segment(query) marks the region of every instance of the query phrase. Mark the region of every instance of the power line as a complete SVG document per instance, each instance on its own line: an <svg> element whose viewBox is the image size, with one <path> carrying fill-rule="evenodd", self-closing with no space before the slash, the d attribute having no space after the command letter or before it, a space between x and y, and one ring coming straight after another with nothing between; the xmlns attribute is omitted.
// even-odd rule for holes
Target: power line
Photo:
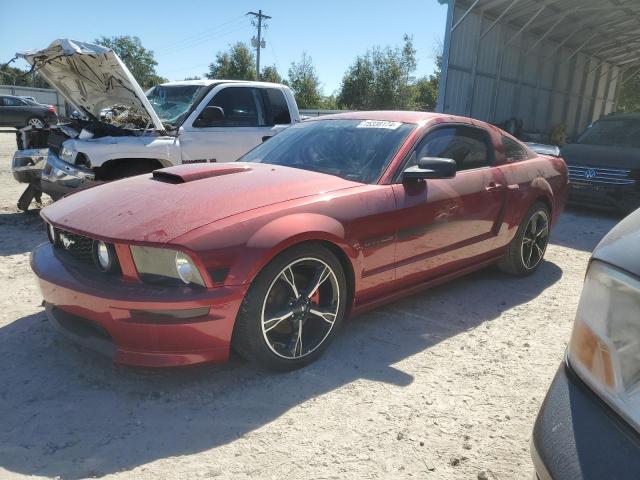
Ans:
<svg viewBox="0 0 640 480"><path fill-rule="evenodd" d="M193 40L196 40L202 36L215 32L223 27L233 24L237 23L242 20L244 20L244 14L210 28L208 28L198 33L189 35L180 39L161 46L157 50L163 50L172 49L177 46L183 43L188 43Z"/></svg>
<svg viewBox="0 0 640 480"><path fill-rule="evenodd" d="M260 81L260 52L262 48L265 48L266 42L261 38L262 26L262 19L269 19L273 18L262 13L262 9L257 12L249 12L245 15L252 15L254 18L252 24L257 27L257 40L254 36L251 41L253 46L256 48L256 79ZM257 17L257 23L255 19Z"/></svg>
<svg viewBox="0 0 640 480"><path fill-rule="evenodd" d="M165 55L170 54L172 55L183 51L189 48L191 48L212 40L223 37L230 34L238 32L247 28L246 25L239 26L230 26L225 29L219 31L213 32L208 35L202 36L196 39L191 40L191 41L172 48L167 49L163 52L159 52L158 55Z"/></svg>

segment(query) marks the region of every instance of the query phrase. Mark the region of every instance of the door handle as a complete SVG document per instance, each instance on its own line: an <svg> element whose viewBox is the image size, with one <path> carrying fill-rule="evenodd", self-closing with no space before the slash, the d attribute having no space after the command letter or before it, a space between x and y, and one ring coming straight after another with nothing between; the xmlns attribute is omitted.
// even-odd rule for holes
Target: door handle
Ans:
<svg viewBox="0 0 640 480"><path fill-rule="evenodd" d="M495 182L491 182L488 186L484 187L487 192L496 192L501 190L504 186L501 184L496 184Z"/></svg>

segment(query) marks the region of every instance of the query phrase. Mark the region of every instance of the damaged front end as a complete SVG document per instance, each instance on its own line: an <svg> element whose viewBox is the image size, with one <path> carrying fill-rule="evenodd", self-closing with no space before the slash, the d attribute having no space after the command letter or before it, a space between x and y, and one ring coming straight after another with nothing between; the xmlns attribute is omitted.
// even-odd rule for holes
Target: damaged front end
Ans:
<svg viewBox="0 0 640 480"><path fill-rule="evenodd" d="M24 59L71 104L88 119L113 125L120 128L164 131L165 128L140 86L122 61L111 49L94 44L66 39L54 40L46 49L15 54Z"/></svg>
<svg viewBox="0 0 640 480"><path fill-rule="evenodd" d="M160 136L167 133L167 129L160 119L140 86L118 56L110 49L94 44L66 39L59 39L51 43L47 48L15 54L25 60L77 110L66 123L36 132L18 135L18 150L14 157L14 177L21 182L30 183L19 202L19 208L26 210L33 199L39 201L42 191L50 195L54 200L70 192L93 185L95 177L90 160L80 149L74 148L86 142L97 142L114 143L109 138L122 137ZM37 147L46 151L32 152Z"/></svg>

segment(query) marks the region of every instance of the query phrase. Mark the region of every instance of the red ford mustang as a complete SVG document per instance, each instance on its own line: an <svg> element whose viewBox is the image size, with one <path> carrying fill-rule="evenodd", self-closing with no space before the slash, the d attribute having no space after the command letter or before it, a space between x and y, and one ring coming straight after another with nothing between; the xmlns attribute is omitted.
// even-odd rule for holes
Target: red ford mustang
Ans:
<svg viewBox="0 0 640 480"><path fill-rule="evenodd" d="M170 366L227 360L231 346L244 357L271 369L292 369L316 359L333 339L345 317L494 263L516 276L530 274L540 265L547 245L549 230L564 208L568 183L564 160L538 154L494 126L466 118L417 112L362 112L323 117L293 126L254 149L236 163L183 165L81 191L42 210L51 243L40 245L32 254L32 267L38 278L50 322L81 343L112 355L116 362L147 366Z"/></svg>

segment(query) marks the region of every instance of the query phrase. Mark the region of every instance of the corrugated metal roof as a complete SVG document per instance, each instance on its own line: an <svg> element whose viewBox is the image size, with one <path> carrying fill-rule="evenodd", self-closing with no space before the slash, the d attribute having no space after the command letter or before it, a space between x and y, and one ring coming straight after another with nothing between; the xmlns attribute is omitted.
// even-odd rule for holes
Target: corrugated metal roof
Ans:
<svg viewBox="0 0 640 480"><path fill-rule="evenodd" d="M557 43L562 43L571 50L577 50L619 66L640 63L640 2L636 0L518 0L499 22L520 30L537 12L536 18L527 26L526 31L538 38L543 36ZM471 11L483 13L486 17L497 19L515 0L479 0ZM456 6L467 8L476 2L471 0L456 0Z"/></svg>

